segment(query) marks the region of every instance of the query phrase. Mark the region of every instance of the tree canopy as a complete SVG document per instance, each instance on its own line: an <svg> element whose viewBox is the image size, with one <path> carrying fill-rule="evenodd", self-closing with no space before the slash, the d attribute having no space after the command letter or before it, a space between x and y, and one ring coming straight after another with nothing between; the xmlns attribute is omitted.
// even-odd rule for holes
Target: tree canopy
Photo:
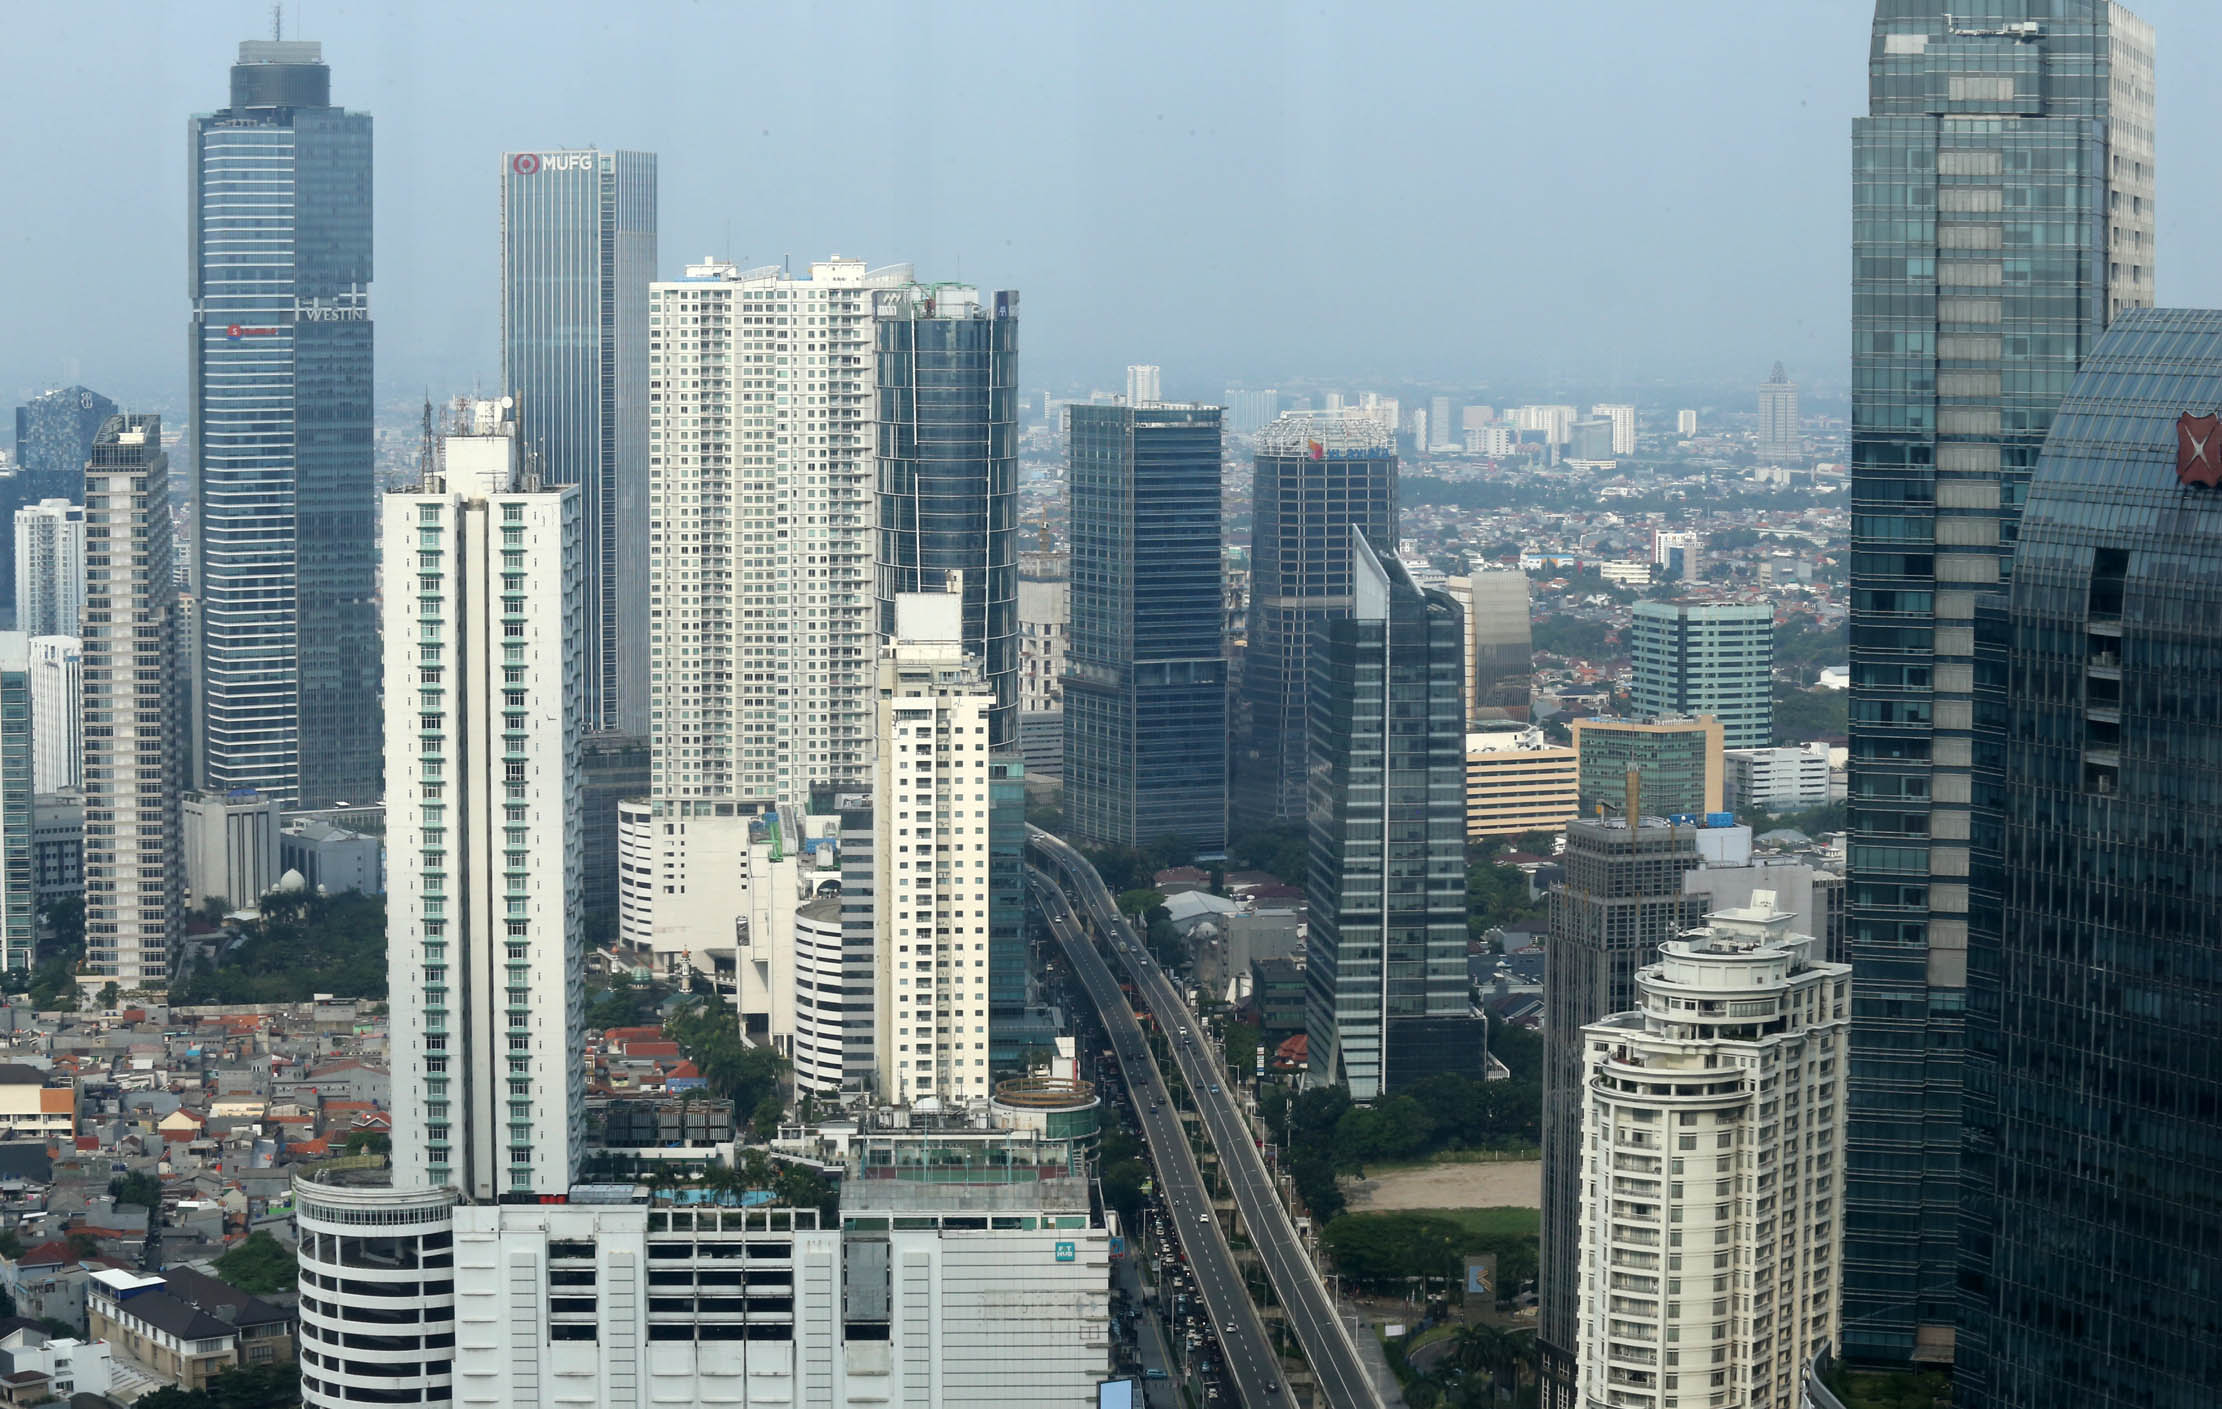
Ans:
<svg viewBox="0 0 2222 1409"><path fill-rule="evenodd" d="M291 1291L298 1282L297 1256L267 1231L258 1230L216 1259L213 1265L216 1275L224 1282L250 1295L264 1296Z"/></svg>
<svg viewBox="0 0 2222 1409"><path fill-rule="evenodd" d="M244 925L241 938L215 965L204 959L181 973L171 993L173 1003L234 1005L307 1001L321 992L354 999L384 999L387 995L385 898L352 892L329 897L296 892L271 894L261 901L260 918Z"/></svg>

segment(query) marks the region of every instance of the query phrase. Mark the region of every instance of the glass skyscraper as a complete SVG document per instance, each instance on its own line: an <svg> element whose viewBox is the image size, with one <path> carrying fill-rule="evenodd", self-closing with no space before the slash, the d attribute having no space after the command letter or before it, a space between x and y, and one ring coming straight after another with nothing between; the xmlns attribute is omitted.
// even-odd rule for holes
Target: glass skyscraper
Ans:
<svg viewBox="0 0 2222 1409"><path fill-rule="evenodd" d="M1721 723L1726 748L1765 747L1772 743L1772 683L1773 607L1766 601L1744 603L1650 600L1634 604L1629 631L1633 668L1631 696L1635 713L1651 717L1712 715Z"/></svg>
<svg viewBox="0 0 2222 1409"><path fill-rule="evenodd" d="M370 116L330 105L330 73L315 42L248 41L231 71L231 106L190 119L189 136L190 411L198 519L194 536L201 672L199 780L216 790L253 788L308 807L381 797L372 381L372 137Z"/></svg>
<svg viewBox="0 0 2222 1409"><path fill-rule="evenodd" d="M1953 1355L1958 1167L1969 922L1975 600L2006 583L2022 504L2046 431L2078 365L2116 312L2151 302L2153 283L2153 46L2150 28L2106 0L1991 0L1974 18L1935 0L1878 0L1870 45L1870 114L1854 123L1850 837L1847 954L1855 968L1842 1349L1854 1361L1946 1361Z"/></svg>
<svg viewBox="0 0 2222 1409"><path fill-rule="evenodd" d="M1240 743L1234 767L1234 810L1250 824L1300 823L1306 816L1306 717L1313 635L1327 620L1346 614L1351 606L1353 559L1348 546L1353 528L1374 544L1398 542L1394 437L1373 414L1356 409L1285 413L1257 435L1255 460L1251 596L1238 702Z"/></svg>
<svg viewBox="0 0 2222 1409"><path fill-rule="evenodd" d="M1072 406L1069 410L1070 630L1063 681L1065 813L1072 839L1095 845L1140 847L1174 836L1206 855L1225 848L1227 787L1227 684L1221 601L1221 409L1216 407L1161 404Z"/></svg>
<svg viewBox="0 0 2222 1409"><path fill-rule="evenodd" d="M649 559L649 284L657 276L657 163L654 154L627 151L547 150L505 153L501 182L503 389L516 397L524 451L544 484L581 486L587 530L589 664L586 709L590 729L648 733Z"/></svg>
<svg viewBox="0 0 2222 1409"><path fill-rule="evenodd" d="M875 591L882 638L893 638L897 594L948 591L953 573L962 581L964 650L978 658L998 700L988 720L993 748L1016 747L1020 641L1017 600L1016 478L1018 293L997 290L988 305L971 286L941 283L875 291L878 524Z"/></svg>
<svg viewBox="0 0 2222 1409"><path fill-rule="evenodd" d="M2086 361L2058 413L2029 488L2010 591L1979 606L1973 914L1969 950L1965 1191L1955 1403L1975 1409L2193 1409L2214 1403L2222 1318L2222 1204L2213 1191L2222 1148L2222 721L2215 704L2222 673L2222 490L2180 478L2184 439L2214 434L2204 466L2222 463L2214 422L2179 432L2179 417L2210 417L2222 403L2222 311L2126 310Z"/></svg>
<svg viewBox="0 0 2222 1409"><path fill-rule="evenodd" d="M112 400L87 388L75 385L40 393L15 409L15 449L19 475L24 476L23 501L34 503L45 498L66 498L81 504L83 470L98 430L118 409Z"/></svg>

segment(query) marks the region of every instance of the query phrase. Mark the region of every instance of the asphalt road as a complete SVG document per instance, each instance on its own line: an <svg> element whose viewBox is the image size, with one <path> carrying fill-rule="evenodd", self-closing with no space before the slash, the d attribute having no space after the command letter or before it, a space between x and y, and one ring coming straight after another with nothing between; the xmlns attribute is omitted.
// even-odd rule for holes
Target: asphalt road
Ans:
<svg viewBox="0 0 2222 1409"><path fill-rule="evenodd" d="M1339 1409L1381 1409L1381 1403L1325 1288L1301 1247L1296 1232L1274 1192L1256 1144L1225 1087L1222 1070L1178 990L1135 939L1096 873L1076 851L1045 831L1029 827L1030 843L1058 859L1060 871L1077 878L1097 932L1121 937L1113 953L1173 1043L1174 1054L1225 1171L1241 1216L1328 1403ZM1060 930L1068 953L1106 1023L1136 1024L1094 946ZM1146 1046L1138 1046L1138 1064L1148 1070L1138 1077L1122 1044L1119 1057L1133 1091L1148 1089L1162 1100L1163 1088ZM1180 1163L1193 1170L1186 1145L1168 1108L1161 1113ZM1169 1162L1155 1130L1148 1132L1162 1171ZM1238 1277L1231 1284L1248 1312L1248 1298ZM1216 1322L1224 1324L1217 1305L1206 1296ZM1243 1363L1229 1355L1240 1379ZM1193 1219L1176 1218L1186 1233ZM1215 1227L1212 1242L1225 1247Z"/></svg>
<svg viewBox="0 0 2222 1409"><path fill-rule="evenodd" d="M1102 1018L1154 1160L1160 1198L1191 1268L1244 1409L1288 1404L1270 1342L1206 1196L1202 1177L1139 1025L1111 973L1073 917L1060 891L1037 875L1033 879L1034 896L1089 999ZM1130 1239L1141 1237L1141 1230L1125 1230Z"/></svg>

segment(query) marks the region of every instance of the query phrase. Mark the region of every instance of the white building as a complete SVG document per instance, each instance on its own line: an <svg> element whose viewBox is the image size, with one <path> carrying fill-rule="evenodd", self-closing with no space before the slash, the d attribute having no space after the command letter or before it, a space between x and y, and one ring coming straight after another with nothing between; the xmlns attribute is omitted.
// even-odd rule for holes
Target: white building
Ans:
<svg viewBox="0 0 2222 1409"><path fill-rule="evenodd" d="M1632 562L1600 561L1596 566L1603 580L1620 585L1635 586L1648 584L1652 576L1653 565L1647 562Z"/></svg>
<svg viewBox="0 0 2222 1409"><path fill-rule="evenodd" d="M873 793L875 884L875 1063L882 1093L891 1103L910 1104L932 1098L958 1105L990 1095L988 1047L989 714L996 697L962 647L961 596L954 583L946 594L899 594L895 638L882 650L876 735L880 741Z"/></svg>
<svg viewBox="0 0 2222 1409"><path fill-rule="evenodd" d="M1544 405L1532 404L1514 408L1510 413L1511 428L1515 431L1543 431L1553 446L1563 446L1570 442L1572 424L1576 417L1576 409L1573 405L1557 404Z"/></svg>
<svg viewBox="0 0 2222 1409"><path fill-rule="evenodd" d="M1161 367L1151 364L1131 364L1126 369L1126 401L1130 406L1155 403L1162 400Z"/></svg>
<svg viewBox="0 0 2222 1409"><path fill-rule="evenodd" d="M6 1380L16 1403L70 1403L75 1395L107 1396L113 1384L114 1368L110 1345L101 1339L56 1338L35 1327L23 1326L0 1337L0 1354L4 1354L10 1367Z"/></svg>
<svg viewBox="0 0 2222 1409"><path fill-rule="evenodd" d="M792 967L794 980L792 1062L797 1090L829 1095L841 1091L847 1076L847 951L844 941L843 896L813 897L797 907L793 920L794 942Z"/></svg>
<svg viewBox="0 0 2222 1409"><path fill-rule="evenodd" d="M1066 555L1059 553L1027 553L1021 555L1018 598L1021 637L1019 709L1021 714L1062 713L1062 680L1069 641L1069 612L1070 588Z"/></svg>
<svg viewBox="0 0 2222 1409"><path fill-rule="evenodd" d="M1838 1332L1850 967L1815 959L1816 940L1791 932L1792 913L1775 909L1773 893L1760 890L1747 908L1710 913L1705 926L1661 945L1661 960L1636 975L1640 1008L1585 1026L1578 1383L1583 1406L1655 1409L1797 1409L1802 1369L1818 1350L1834 1346Z"/></svg>
<svg viewBox="0 0 2222 1409"><path fill-rule="evenodd" d="M197 906L212 898L224 898L234 908L251 907L278 884L281 876L279 799L248 789L228 794L189 790L181 798L181 828L189 902Z"/></svg>
<svg viewBox="0 0 2222 1409"><path fill-rule="evenodd" d="M39 792L52 792L81 785L83 772L83 698L82 643L75 635L31 636L29 649L34 789Z"/></svg>
<svg viewBox="0 0 2222 1409"><path fill-rule="evenodd" d="M1465 429L1463 433L1464 445L1467 452L1497 458L1508 456L1512 453L1515 443L1515 431L1502 423Z"/></svg>
<svg viewBox="0 0 2222 1409"><path fill-rule="evenodd" d="M814 782L861 783L868 771L873 642L875 336L870 291L912 282L909 265L871 271L863 261L837 258L812 263L807 277L707 260L650 289L650 396L652 795L659 799L770 800L784 807L804 808Z"/></svg>
<svg viewBox="0 0 2222 1409"><path fill-rule="evenodd" d="M1633 455L1636 443L1636 408L1629 404L1595 404L1590 409L1590 417L1608 419L1612 426L1612 451L1615 456Z"/></svg>
<svg viewBox="0 0 2222 1409"><path fill-rule="evenodd" d="M1733 810L1794 811L1824 806L1841 796L1832 781L1829 745L1812 741L1798 746L1724 749L1726 804Z"/></svg>
<svg viewBox="0 0 2222 1409"><path fill-rule="evenodd" d="M396 1187L451 1186L474 1199L569 1188L585 1133L582 1051L581 812L580 738L587 662L582 508L576 486L521 489L515 424L503 403L468 403L423 490L389 494L383 502L385 769L389 848L388 946Z"/></svg>
<svg viewBox="0 0 2222 1409"><path fill-rule="evenodd" d="M81 626L85 580L85 508L56 497L17 509L14 518L16 628L32 636L76 636Z"/></svg>
<svg viewBox="0 0 2222 1409"><path fill-rule="evenodd" d="M1677 435L1686 438L1695 435L1698 431L1698 412L1694 409L1680 409L1677 413Z"/></svg>

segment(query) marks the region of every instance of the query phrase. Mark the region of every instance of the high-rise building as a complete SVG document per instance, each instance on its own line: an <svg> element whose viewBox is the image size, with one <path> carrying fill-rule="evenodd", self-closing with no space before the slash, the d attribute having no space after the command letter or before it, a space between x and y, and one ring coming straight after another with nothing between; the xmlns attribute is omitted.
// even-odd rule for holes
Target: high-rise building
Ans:
<svg viewBox="0 0 2222 1409"><path fill-rule="evenodd" d="M0 959L7 970L29 970L34 960L37 897L34 858L33 676L29 639L23 632L0 632Z"/></svg>
<svg viewBox="0 0 2222 1409"><path fill-rule="evenodd" d="M1760 749L1730 749L1723 752L1726 782L1725 807L1740 813L1755 809L1772 812L1792 811L1824 806L1840 797L1833 784L1829 745L1820 742Z"/></svg>
<svg viewBox="0 0 2222 1409"><path fill-rule="evenodd" d="M1782 364L1776 362L1767 380L1760 384L1757 393L1757 431L1754 450L1761 460L1789 461L1803 458L1797 383L1788 377Z"/></svg>
<svg viewBox="0 0 2222 1409"><path fill-rule="evenodd" d="M84 591L85 551L85 512L81 504L53 497L16 510L13 523L15 596L18 629L31 636L73 636L79 633Z"/></svg>
<svg viewBox="0 0 2222 1409"><path fill-rule="evenodd" d="M1550 942L1546 950L1542 1140L1543 1170L1538 1339L1545 1409L1592 1409L1575 1391L1582 1280L1580 1246L1583 1191L1584 1026L1636 1005L1635 974L1658 954L1658 946L1700 922L1704 901L1684 893L1684 875L1700 866L1696 827L1660 825L1632 826L1618 818L1605 821L1582 819L1569 824L1561 860L1564 878L1549 899Z"/></svg>
<svg viewBox="0 0 2222 1409"><path fill-rule="evenodd" d="M2010 593L1978 604L1965 1112L1955 1403L1986 1409L2195 1407L2214 1399L2216 1327L2222 1324L2222 1215L2211 1190L2222 1155L2222 1073L2214 1062L2222 885L2213 857L2222 831L2222 732L2212 706L2222 670L2222 510L2211 414L2222 401L2222 311L2124 310L2085 361L2053 422L2021 513Z"/></svg>
<svg viewBox="0 0 2222 1409"><path fill-rule="evenodd" d="M182 930L182 861L179 801L182 782L182 702L176 665L176 590L167 456L162 452L159 416L135 413L112 417L98 434L83 476L87 508L86 633L83 642L86 957L79 984L97 988L112 980L125 990L165 988Z"/></svg>
<svg viewBox="0 0 2222 1409"><path fill-rule="evenodd" d="M383 561L403 578L385 595L387 724L388 953L393 1065L393 1182L396 1189L449 1187L473 1201L568 1191L585 1138L582 1007L584 948L580 924L580 750L588 657L582 491L574 486L524 487L517 425L501 402L465 402L422 489L388 495L383 514Z"/></svg>
<svg viewBox="0 0 2222 1409"><path fill-rule="evenodd" d="M1457 443L1458 428L1452 398L1445 396L1435 396L1430 398L1428 410L1428 420L1433 445L1452 445Z"/></svg>
<svg viewBox="0 0 2222 1409"><path fill-rule="evenodd" d="M1590 417L1607 419L1611 425L1611 453L1615 456L1633 455L1636 447L1636 407L1629 404L1595 404L1590 409Z"/></svg>
<svg viewBox="0 0 2222 1409"><path fill-rule="evenodd" d="M1557 833L1579 814L1577 749L1548 744L1540 727L1508 721L1470 731L1466 736L1466 835L1470 841L1494 837L1518 837L1532 832Z"/></svg>
<svg viewBox="0 0 2222 1409"><path fill-rule="evenodd" d="M372 359L372 145L370 116L330 105L330 71L316 42L247 41L230 73L230 106L190 121L188 182L189 404L196 493L192 576L200 629L196 780L220 791L251 787L308 808L380 797Z"/></svg>
<svg viewBox="0 0 2222 1409"><path fill-rule="evenodd" d="M1141 847L1175 836L1204 855L1220 853L1226 845L1227 767L1227 678L1221 631L1221 408L1160 404L1072 407L1069 441L1072 631L1065 680L1064 811L1072 837L1097 845Z"/></svg>
<svg viewBox="0 0 2222 1409"><path fill-rule="evenodd" d="M1469 723L1484 720L1527 721L1531 716L1533 675L1530 588L1525 574L1516 570L1486 569L1447 579L1446 589L1460 606L1466 623L1466 712Z"/></svg>
<svg viewBox="0 0 2222 1409"><path fill-rule="evenodd" d="M1719 719L1727 748L1762 748L1772 744L1773 607L1766 602L1735 603L1648 599L1634 604L1630 633L1634 668L1631 691L1635 711L1652 717L1707 714Z"/></svg>
<svg viewBox="0 0 2222 1409"><path fill-rule="evenodd" d="M1682 409L1677 411L1677 434L1685 438L1696 435L1698 429L1698 412L1694 409Z"/></svg>
<svg viewBox="0 0 2222 1409"><path fill-rule="evenodd" d="M1570 427L1567 452L1569 463L1577 467L1612 468L1615 464L1612 448L1614 430L1611 420L1602 417L1576 419Z"/></svg>
<svg viewBox="0 0 2222 1409"><path fill-rule="evenodd" d="M629 799L646 799L650 792L650 751L645 737L607 731L593 731L584 736L581 747L582 791L582 907L592 929L595 924L616 925L620 908L619 803Z"/></svg>
<svg viewBox="0 0 2222 1409"><path fill-rule="evenodd" d="M83 470L98 430L119 410L111 399L84 387L75 385L40 393L15 409L15 455L27 502L54 497L81 503Z"/></svg>
<svg viewBox="0 0 2222 1409"><path fill-rule="evenodd" d="M878 290L874 295L878 506L875 572L880 634L893 636L898 595L963 590L964 649L977 658L996 698L990 738L996 749L1015 747L1018 697L1016 374L1019 299L1016 291L996 291L988 304L970 286L944 283Z"/></svg>
<svg viewBox="0 0 2222 1409"><path fill-rule="evenodd" d="M1627 775L1636 772L1641 784L1641 801L1650 816L1700 816L1725 810L1723 729L1718 721L1710 717L1639 720L1592 717L1571 720L1569 728L1579 758L1580 804L1583 816L1625 815Z"/></svg>
<svg viewBox="0 0 2222 1409"><path fill-rule="evenodd" d="M1257 390L1230 388L1223 393L1223 400L1227 409L1227 428L1233 435L1246 436L1255 434L1274 422L1281 413L1281 397L1277 389L1269 388Z"/></svg>
<svg viewBox="0 0 2222 1409"><path fill-rule="evenodd" d="M1127 366L1125 400L1128 405L1135 406L1158 402L1162 399L1161 367L1149 364L1136 364Z"/></svg>
<svg viewBox="0 0 2222 1409"><path fill-rule="evenodd" d="M1694 581L1703 576L1702 565L1704 534L1693 531L1653 530L1652 561L1656 577L1685 581Z"/></svg>
<svg viewBox="0 0 2222 1409"><path fill-rule="evenodd" d="M34 791L44 793L77 788L82 781L84 743L82 641L70 636L34 636L29 639Z"/></svg>
<svg viewBox="0 0 2222 1409"><path fill-rule="evenodd" d="M212 900L224 900L233 908L252 907L277 885L281 877L280 818L277 799L250 792L221 795L189 789L181 796L181 832L188 902L196 908Z"/></svg>
<svg viewBox="0 0 2222 1409"><path fill-rule="evenodd" d="M2150 26L2107 0L2006 0L1972 21L1947 2L1878 4L1870 49L1870 114L1854 123L1854 341L1852 417L1851 728L1847 947L1855 990L1845 1273L1844 1354L1864 1362L1948 1361L1956 1313L1955 1210L1965 1010L1974 598L2006 581L2024 489L2061 397L2113 314L2153 301L2154 46ZM2090 212L2055 232L2045 211Z"/></svg>
<svg viewBox="0 0 2222 1409"><path fill-rule="evenodd" d="M1658 1409L1707 1409L1719 1402L1759 1409L1801 1409L1805 1367L1817 1353L1833 1348L1838 1327L1849 966L1822 959L1817 939L1791 929L1795 917L1762 890L1749 906L1707 913L1703 926L1666 941L1634 978L1638 1006L1584 1026L1578 1346L1580 1392L1588 1405L1638 1403Z"/></svg>
<svg viewBox="0 0 2222 1409"><path fill-rule="evenodd" d="M933 1098L957 1106L989 1096L989 776L995 694L964 645L964 600L954 589L945 594L901 593L895 601L895 632L881 652L876 725L879 744L872 798L875 916L875 1062L881 1094L892 1104L913 1104Z"/></svg>
<svg viewBox="0 0 2222 1409"><path fill-rule="evenodd" d="M1312 642L1319 625L1350 610L1354 588L1350 534L1354 529L1373 543L1397 542L1397 463L1392 439L1371 416L1355 411L1285 413L1256 438L1251 594L1239 700L1239 748L1234 769L1234 809L1251 823L1295 823L1306 817L1306 723Z"/></svg>
<svg viewBox="0 0 2222 1409"><path fill-rule="evenodd" d="M648 152L555 149L505 153L501 179L502 387L514 396L528 463L544 484L581 486L587 532L589 667L587 727L645 735L649 720L650 572L649 393L649 287L657 272L657 159Z"/></svg>
<svg viewBox="0 0 2222 1409"><path fill-rule="evenodd" d="M1062 777L1065 727L1063 683L1070 637L1070 605L1069 554L1062 552L1021 552L1018 602L1021 631L1020 664L1019 745L1029 776Z"/></svg>
<svg viewBox="0 0 2222 1409"><path fill-rule="evenodd" d="M648 726L654 760L651 792L659 799L731 799L802 808L814 782L860 784L868 775L874 628L872 599L874 290L911 285L908 265L870 272L863 261L837 258L812 263L807 276L708 261L688 266L686 279L652 285L650 473L653 515L650 549L655 716Z"/></svg>
<svg viewBox="0 0 2222 1409"><path fill-rule="evenodd" d="M1569 443L1573 424L1577 415L1576 407L1565 404L1531 404L1513 408L1508 417L1514 431L1542 433L1549 445L1563 446Z"/></svg>
<svg viewBox="0 0 2222 1409"><path fill-rule="evenodd" d="M1349 531L1351 609L1323 624L1310 662L1307 1023L1313 1080L1345 1084L1355 1100L1371 1101L1434 1073L1482 1074L1486 1058L1486 1022L1471 1015L1465 927L1465 732L1463 714L1463 622L1447 593L1418 589L1398 559L1380 557L1359 531Z"/></svg>

